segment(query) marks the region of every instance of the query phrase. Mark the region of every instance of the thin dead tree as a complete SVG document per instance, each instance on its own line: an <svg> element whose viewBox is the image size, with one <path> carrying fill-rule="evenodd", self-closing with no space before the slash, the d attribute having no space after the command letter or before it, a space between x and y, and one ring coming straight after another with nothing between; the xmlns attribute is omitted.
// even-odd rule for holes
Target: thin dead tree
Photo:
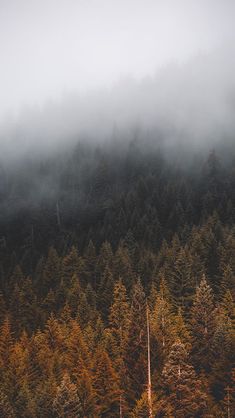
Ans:
<svg viewBox="0 0 235 418"><path fill-rule="evenodd" d="M122 395L121 393L119 400L119 417L122 418L123 418L122 403Z"/></svg>

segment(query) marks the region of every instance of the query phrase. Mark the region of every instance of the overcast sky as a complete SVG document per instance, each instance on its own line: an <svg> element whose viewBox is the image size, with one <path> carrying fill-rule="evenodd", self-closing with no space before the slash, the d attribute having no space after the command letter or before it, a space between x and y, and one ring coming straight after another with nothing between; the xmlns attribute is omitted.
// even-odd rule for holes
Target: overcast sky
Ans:
<svg viewBox="0 0 235 418"><path fill-rule="evenodd" d="M10 111L16 110L24 104L32 105L59 97L69 90L83 90L97 88L111 84L122 77L129 75L140 78L150 75L171 61L181 62L198 53L211 50L221 45L232 45L235 41L235 1L231 0L0 0L0 119Z"/></svg>

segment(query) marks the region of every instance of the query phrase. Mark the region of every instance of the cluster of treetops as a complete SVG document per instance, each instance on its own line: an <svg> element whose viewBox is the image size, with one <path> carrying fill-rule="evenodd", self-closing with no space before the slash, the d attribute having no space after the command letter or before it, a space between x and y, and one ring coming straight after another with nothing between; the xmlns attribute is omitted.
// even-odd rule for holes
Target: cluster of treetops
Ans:
<svg viewBox="0 0 235 418"><path fill-rule="evenodd" d="M214 152L192 156L174 152L169 155L156 147L147 147L136 141L122 147L79 145L73 151L38 161L27 161L16 169L2 165L1 169L0 194L1 198L0 235L0 417L9 418L94 418L98 417L147 418L234 417L235 413L235 356L235 285L235 157Z"/></svg>

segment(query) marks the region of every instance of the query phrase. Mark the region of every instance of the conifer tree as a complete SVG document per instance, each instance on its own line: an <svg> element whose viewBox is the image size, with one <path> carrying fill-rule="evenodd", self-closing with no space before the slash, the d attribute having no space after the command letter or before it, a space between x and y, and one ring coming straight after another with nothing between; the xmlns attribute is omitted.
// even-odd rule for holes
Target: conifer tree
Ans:
<svg viewBox="0 0 235 418"><path fill-rule="evenodd" d="M234 288L235 278L235 270L234 273L230 265L227 265L223 267L221 284L220 287L220 294L223 296L229 290L232 295L234 299L235 297L235 292Z"/></svg>
<svg viewBox="0 0 235 418"><path fill-rule="evenodd" d="M119 401L122 413L126 413L126 381L125 372L124 357L128 342L128 336L130 321L130 308L129 303L127 299L126 289L123 284L121 279L119 279L114 288L113 297L113 303L110 308L109 321L109 327L106 332L107 332L109 336L111 341L109 347L111 346L111 353L113 361L113 365L115 369L119 376L120 386L121 393Z"/></svg>
<svg viewBox="0 0 235 418"><path fill-rule="evenodd" d="M192 334L193 342L192 354L194 363L198 369L204 368L205 370L209 370L211 364L212 358L211 347L214 334L215 330L215 309L212 290L207 283L205 276L203 276L200 285L197 287L191 311L191 330Z"/></svg>
<svg viewBox="0 0 235 418"><path fill-rule="evenodd" d="M114 274L114 278L119 279L117 278L121 277L123 282L127 290L131 289L135 279L135 276L129 254L127 249L120 245L119 246L115 254L114 261L114 268L113 272Z"/></svg>
<svg viewBox="0 0 235 418"><path fill-rule="evenodd" d="M62 380L60 386L58 386L56 396L53 402L53 407L56 418L82 418L83 416L82 408L79 397L76 385L71 382L70 378L68 373L65 373Z"/></svg>
<svg viewBox="0 0 235 418"><path fill-rule="evenodd" d="M222 407L221 416L223 412L223 416L227 418L231 418L234 417L235 413L235 405L234 386L235 382L233 382L233 386L227 386L225 389L225 394L224 398L222 402Z"/></svg>
<svg viewBox="0 0 235 418"><path fill-rule="evenodd" d="M13 290L10 301L10 312L13 319L14 317L14 332L19 335L25 328L29 333L37 326L39 318L39 309L37 304L36 296L33 287L31 278L27 276L19 285L16 283Z"/></svg>
<svg viewBox="0 0 235 418"><path fill-rule="evenodd" d="M50 247L46 261L43 271L41 288L44 295L51 289L55 289L55 287L59 284L60 280L60 260L56 250L52 247Z"/></svg>
<svg viewBox="0 0 235 418"><path fill-rule="evenodd" d="M90 306L89 302L88 304L88 299L85 291L82 291L79 296L79 300L78 302L76 318L79 322L82 328L83 328L87 325L90 320L92 320L95 315L95 313Z"/></svg>
<svg viewBox="0 0 235 418"><path fill-rule="evenodd" d="M9 358L13 344L14 340L13 339L13 334L11 325L9 317L7 316L4 321L1 327L0 328L0 372L1 372L6 368L7 368L9 362Z"/></svg>
<svg viewBox="0 0 235 418"><path fill-rule="evenodd" d="M185 346L187 350L191 349L192 338L188 327L182 314L181 308L179 308L178 311L177 315L176 315L172 318L173 324L173 333L176 339L179 339Z"/></svg>
<svg viewBox="0 0 235 418"><path fill-rule="evenodd" d="M84 265L86 280L92 283L96 288L96 280L94 272L95 272L95 266L97 258L96 251L96 249L92 241L93 240L90 240L85 251L84 258Z"/></svg>
<svg viewBox="0 0 235 418"><path fill-rule="evenodd" d="M81 328L79 324L76 320L71 320L69 324L69 333L67 337L65 342L66 346L66 362L72 376L75 376L79 372L79 368L80 360L84 363L87 368L91 365L91 361L89 353L88 347L84 339L83 334Z"/></svg>
<svg viewBox="0 0 235 418"><path fill-rule="evenodd" d="M119 400L120 396L119 381L118 376L112 366L111 361L106 351L101 348L96 352L94 363L94 379L93 384L96 395L96 415L103 417L111 418L118 415L119 407Z"/></svg>
<svg viewBox="0 0 235 418"><path fill-rule="evenodd" d="M84 290L80 284L78 277L75 274L72 278L71 283L71 287L67 293L67 295L66 299L71 309L71 314L73 318L78 317L79 322L81 326L85 326L91 318L92 310L90 304L89 302L88 304L88 297L86 296L90 296ZM90 303L90 298L89 301Z"/></svg>
<svg viewBox="0 0 235 418"><path fill-rule="evenodd" d="M130 415L131 418L149 418L149 413L148 396L146 392L146 390L138 401L137 399L137 401L135 407L134 406L133 410ZM151 416L155 417L157 412L156 405L156 398L154 395L153 400L153 415Z"/></svg>
<svg viewBox="0 0 235 418"><path fill-rule="evenodd" d="M112 269L113 261L113 253L112 248L109 242L107 241L105 241L101 246L99 254L96 265L96 275L100 278L102 274L106 267L108 267L111 269Z"/></svg>
<svg viewBox="0 0 235 418"><path fill-rule="evenodd" d="M62 259L61 268L61 278L68 288L70 286L73 277L79 276L80 266L80 261L77 249L74 245L68 254Z"/></svg>
<svg viewBox="0 0 235 418"><path fill-rule="evenodd" d="M127 387L129 402L129 404L132 408L137 398L139 399L144 389L144 387L147 383L147 343L146 320L146 298L140 279L139 279L133 287L130 316L130 324L128 334L128 342L125 354L125 362L127 383Z"/></svg>
<svg viewBox="0 0 235 418"><path fill-rule="evenodd" d="M130 308L129 303L127 299L126 289L123 284L121 279L119 279L114 288L113 295L113 302L110 308L109 321L109 328L111 333L114 340L115 351L113 353L114 358L123 358L127 343L128 339L128 334L130 322Z"/></svg>
<svg viewBox="0 0 235 418"><path fill-rule="evenodd" d="M172 295L174 299L174 302L177 307L181 307L185 311L187 312L191 303L194 291L195 285L194 280L192 276L192 261L190 253L184 249L181 249L178 254L174 264L170 272L168 278Z"/></svg>
<svg viewBox="0 0 235 418"><path fill-rule="evenodd" d="M51 289L50 289L46 296L42 300L40 304L40 314L42 323L45 324L46 320L48 319L50 315L54 313L56 309L56 305L55 292Z"/></svg>
<svg viewBox="0 0 235 418"><path fill-rule="evenodd" d="M86 366L84 361L80 358L77 363L76 372L73 370L74 381L76 384L78 391L83 413L85 417L90 417L94 416L95 408L96 396L95 391L93 387L93 375L87 366Z"/></svg>
<svg viewBox="0 0 235 418"><path fill-rule="evenodd" d="M102 275L101 274L101 279L97 292L97 298L98 304L97 304L99 311L103 313L103 318L106 319L107 318L109 309L112 302L113 291L114 283L113 275L111 271L108 266L106 266L104 271Z"/></svg>
<svg viewBox="0 0 235 418"><path fill-rule="evenodd" d="M190 365L187 352L184 345L178 340L173 345L163 370L162 375L162 384L165 395L165 408L171 406L173 412L173 416L177 418L183 418L197 416L197 417L202 416L206 411L206 396L203 390L202 383L197 377L194 368Z"/></svg>
<svg viewBox="0 0 235 418"><path fill-rule="evenodd" d="M153 355L158 363L159 366L162 365L166 355L169 353L169 350L174 341L175 335L173 310L172 306L169 301L169 292L166 285L165 281L163 280L160 286L160 291L157 296L154 307L151 314L151 332L153 340L154 346L154 350Z"/></svg>
<svg viewBox="0 0 235 418"><path fill-rule="evenodd" d="M216 316L216 325L211 347L213 359L212 365L212 369L210 375L210 380L213 393L216 399L221 399L225 388L230 382L230 378L232 367L234 363L235 337L235 328L234 317L233 312L235 312L234 307L234 302L231 306L232 299L226 297L219 307L218 312ZM227 298L228 303L224 304ZM231 296L230 292L227 294Z"/></svg>
<svg viewBox="0 0 235 418"><path fill-rule="evenodd" d="M0 393L0 416L3 418L16 418L16 416L14 412L14 410L10 403L8 399L1 390Z"/></svg>
<svg viewBox="0 0 235 418"><path fill-rule="evenodd" d="M21 266L18 264L17 264L13 271L12 275L10 276L9 283L7 287L9 292L13 289L16 284L20 286L23 283L24 279L24 275L22 271Z"/></svg>
<svg viewBox="0 0 235 418"><path fill-rule="evenodd" d="M0 291L0 325L2 324L5 318L7 312L6 310L6 306L5 299L3 295L2 291Z"/></svg>
<svg viewBox="0 0 235 418"><path fill-rule="evenodd" d="M34 396L35 402L36 416L48 418L54 417L55 415L55 411L53 407L53 402L55 398L57 393L58 385L54 376L50 374L50 376L46 378L43 375L43 378L39 384L37 386L35 392L35 398Z"/></svg>
<svg viewBox="0 0 235 418"><path fill-rule="evenodd" d="M231 292L228 290L227 290L224 295L220 304L220 308L224 314L227 318L227 319L231 321L231 325L234 330L235 326L235 302Z"/></svg>

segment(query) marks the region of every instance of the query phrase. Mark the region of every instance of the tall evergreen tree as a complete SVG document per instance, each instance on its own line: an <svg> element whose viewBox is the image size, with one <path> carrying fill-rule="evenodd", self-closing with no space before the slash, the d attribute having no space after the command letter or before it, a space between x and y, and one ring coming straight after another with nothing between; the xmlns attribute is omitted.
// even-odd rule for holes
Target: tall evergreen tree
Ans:
<svg viewBox="0 0 235 418"><path fill-rule="evenodd" d="M204 368L207 372L210 368L212 359L212 354L211 350L213 337L215 332L215 311L214 300L212 290L207 283L205 276L203 276L200 284L197 288L195 297L193 302L193 306L191 310L191 329L193 340L193 345L192 354L194 363L198 369Z"/></svg>
<svg viewBox="0 0 235 418"><path fill-rule="evenodd" d="M15 416L14 410L9 401L2 391L0 391L0 416L4 418L16 418L16 414Z"/></svg>
<svg viewBox="0 0 235 418"><path fill-rule="evenodd" d="M112 366L111 361L106 351L101 348L95 353L94 372L94 379L93 383L96 396L96 415L107 418L111 418L118 415L119 407L120 390L119 387L119 379L117 374Z"/></svg>
<svg viewBox="0 0 235 418"><path fill-rule="evenodd" d="M206 409L206 395L203 391L202 383L197 377L194 368L190 365L187 352L184 345L178 340L173 345L163 370L162 375L162 384L165 395L165 409L171 407L174 417L178 418L197 417L204 416Z"/></svg>
<svg viewBox="0 0 235 418"><path fill-rule="evenodd" d="M133 287L131 304L130 323L128 334L128 342L125 354L125 361L127 384L127 389L129 401L129 404L132 408L137 398L139 399L147 382L147 343L146 320L146 298L140 279L136 283Z"/></svg>
<svg viewBox="0 0 235 418"><path fill-rule="evenodd" d="M83 417L82 409L76 385L72 383L68 374L69 373L65 373L62 380L60 386L58 386L56 396L53 402L53 407L56 418L78 418Z"/></svg>
<svg viewBox="0 0 235 418"><path fill-rule="evenodd" d="M48 256L43 270L42 279L41 289L44 295L51 289L53 289L59 284L60 280L60 260L57 252L54 247L50 247L48 254Z"/></svg>
<svg viewBox="0 0 235 418"><path fill-rule="evenodd" d="M184 249L181 249L178 254L174 264L170 272L169 271L170 276L168 278L170 284L170 288L173 296L175 305L182 308L185 311L186 315L191 304L194 292L195 286L194 280L192 276L192 261L190 253Z"/></svg>
<svg viewBox="0 0 235 418"><path fill-rule="evenodd" d="M119 279L114 288L113 303L110 308L109 321L109 327L107 331L110 337L111 343L111 352L113 361L113 365L118 374L119 378L120 386L120 397L119 402L121 405L122 413L126 413L126 373L124 361L125 354L127 347L128 341L128 337L130 322L130 308L129 303L127 298L126 289L123 284L121 279Z"/></svg>
<svg viewBox="0 0 235 418"><path fill-rule="evenodd" d="M65 284L69 287L72 281L72 278L75 276L79 277L80 267L80 260L77 249L74 245L68 254L62 259L61 268L61 278Z"/></svg>

